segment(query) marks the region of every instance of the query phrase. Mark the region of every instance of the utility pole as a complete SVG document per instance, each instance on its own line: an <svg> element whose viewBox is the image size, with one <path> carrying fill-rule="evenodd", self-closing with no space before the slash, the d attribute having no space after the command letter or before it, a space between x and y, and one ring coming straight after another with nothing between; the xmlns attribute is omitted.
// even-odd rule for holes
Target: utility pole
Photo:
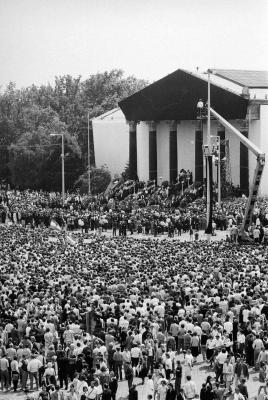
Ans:
<svg viewBox="0 0 268 400"><path fill-rule="evenodd" d="M205 232L208 236L208 240L212 232L212 195L213 197L212 190L212 160L211 137L211 127L210 123L211 105L211 100L210 93L211 95L210 80L210 72L209 68L207 72L208 76L208 88L207 111L207 142L206 165L206 183L207 189L206 187L207 211L207 226Z"/></svg>

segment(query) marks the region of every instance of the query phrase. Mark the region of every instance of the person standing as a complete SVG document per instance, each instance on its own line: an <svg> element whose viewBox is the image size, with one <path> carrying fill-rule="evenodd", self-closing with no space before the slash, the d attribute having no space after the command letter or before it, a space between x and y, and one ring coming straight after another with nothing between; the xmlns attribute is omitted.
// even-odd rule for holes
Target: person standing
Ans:
<svg viewBox="0 0 268 400"><path fill-rule="evenodd" d="M157 390L159 400L166 400L167 390L168 390L166 382L166 380L161 380L161 382Z"/></svg>
<svg viewBox="0 0 268 400"><path fill-rule="evenodd" d="M138 400L138 392L136 388L136 385L132 385L129 391L129 395L128 400Z"/></svg>
<svg viewBox="0 0 268 400"><path fill-rule="evenodd" d="M242 358L238 357L235 366L234 370L235 378L235 385L237 386L238 383L244 378L248 379L249 377L249 372L247 364L246 364Z"/></svg>
<svg viewBox="0 0 268 400"><path fill-rule="evenodd" d="M134 372L132 367L131 366L129 360L126 364L125 371L125 377L128 383L128 385L129 391L132 386L134 376Z"/></svg>
<svg viewBox="0 0 268 400"><path fill-rule="evenodd" d="M118 379L122 380L122 374L123 360L123 356L121 350L120 352L120 348L117 348L115 353L113 355L114 371L117 378Z"/></svg>
<svg viewBox="0 0 268 400"><path fill-rule="evenodd" d="M28 371L27 367L28 363L28 360L27 360L25 355L22 355L22 358L19 363L19 367L21 379L21 389L24 390L25 390L27 383L28 375Z"/></svg>
<svg viewBox="0 0 268 400"><path fill-rule="evenodd" d="M257 371L258 368L258 358L261 351L264 347L263 342L260 338L259 335L256 335L256 339L253 342L252 347L254 351L254 366Z"/></svg>
<svg viewBox="0 0 268 400"><path fill-rule="evenodd" d="M19 379L19 364L17 360L17 356L15 356L13 360L12 360L10 364L11 372L11 377L13 385L14 392L18 391L17 390L18 383Z"/></svg>
<svg viewBox="0 0 268 400"><path fill-rule="evenodd" d="M50 400L64 400L64 393L60 390L60 386L57 385L56 384L55 389L50 395Z"/></svg>
<svg viewBox="0 0 268 400"><path fill-rule="evenodd" d="M227 357L227 358L223 365L223 377L225 384L226 388L229 389L233 381L234 371L233 366L230 362L230 357Z"/></svg>
<svg viewBox="0 0 268 400"><path fill-rule="evenodd" d="M57 352L56 351L57 356L58 376L60 384L60 388L63 388L63 383L65 384L65 388L67 391L68 385L68 366L69 364L68 359L66 353L62 348L62 345L59 344Z"/></svg>
<svg viewBox="0 0 268 400"><path fill-rule="evenodd" d="M111 391L111 396L112 400L114 400L116 399L116 395L118 387L118 381L114 374L114 372L111 372L110 375L109 387Z"/></svg>
<svg viewBox="0 0 268 400"><path fill-rule="evenodd" d="M182 372L182 366L179 360L178 359L177 364L175 371L175 390L178 397L179 392L181 388Z"/></svg>
<svg viewBox="0 0 268 400"><path fill-rule="evenodd" d="M1 383L1 390L3 391L5 386L5 389L8 390L9 383L9 371L8 373L9 366L9 362L5 355L4 354L0 360L0 365Z"/></svg>
<svg viewBox="0 0 268 400"><path fill-rule="evenodd" d="M102 400L111 400L112 398L112 394L111 389L110 389L108 384L106 382L103 387Z"/></svg>
<svg viewBox="0 0 268 400"><path fill-rule="evenodd" d="M37 390L39 390L39 375L38 377L39 369L40 369L42 365L39 359L37 359L35 353L33 356L32 354L32 358L29 362L27 366L27 369L29 373L30 381L30 389L33 390L33 379L35 379L36 385Z"/></svg>
<svg viewBox="0 0 268 400"><path fill-rule="evenodd" d="M196 385L194 381L192 380L190 375L187 375L186 379L186 383L185 383L183 388L184 392L184 393L186 400L191 400L195 398L198 395Z"/></svg>
<svg viewBox="0 0 268 400"><path fill-rule="evenodd" d="M154 396L154 382L152 378L152 376L150 373L148 376L148 379L146 383L146 391L147 399L149 395L151 395L153 400Z"/></svg>
<svg viewBox="0 0 268 400"><path fill-rule="evenodd" d="M168 388L166 395L166 400L175 400L176 398L176 392L174 388L172 383L169 383Z"/></svg>

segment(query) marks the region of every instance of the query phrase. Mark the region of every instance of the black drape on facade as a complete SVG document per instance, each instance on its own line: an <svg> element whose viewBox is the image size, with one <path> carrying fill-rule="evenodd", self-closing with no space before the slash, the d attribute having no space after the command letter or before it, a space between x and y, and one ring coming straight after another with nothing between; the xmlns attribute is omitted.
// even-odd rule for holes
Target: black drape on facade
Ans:
<svg viewBox="0 0 268 400"><path fill-rule="evenodd" d="M134 127L130 128L129 133L129 171L130 179L132 179L136 180L137 178L137 143L136 124Z"/></svg>
<svg viewBox="0 0 268 400"><path fill-rule="evenodd" d="M195 133L195 181L201 183L203 182L203 134L202 130L197 130Z"/></svg>
<svg viewBox="0 0 268 400"><path fill-rule="evenodd" d="M170 157L169 162L169 169L170 183L175 183L177 178L177 131L170 131L169 140L169 153Z"/></svg>
<svg viewBox="0 0 268 400"><path fill-rule="evenodd" d="M157 148L156 131L150 131L149 134L149 180L155 180L157 183Z"/></svg>

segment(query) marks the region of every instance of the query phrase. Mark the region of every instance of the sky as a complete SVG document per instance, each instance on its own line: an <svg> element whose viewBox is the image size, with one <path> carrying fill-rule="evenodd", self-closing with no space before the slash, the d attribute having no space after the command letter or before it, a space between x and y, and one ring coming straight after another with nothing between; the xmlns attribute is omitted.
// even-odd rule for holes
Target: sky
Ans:
<svg viewBox="0 0 268 400"><path fill-rule="evenodd" d="M55 76L69 74L75 77L81 75L84 80L91 74L107 71L116 68L123 69L127 75L132 75L152 82L179 68L202 71L211 68L268 70L268 0L79 0L0 0L0 85L2 89L11 81L15 82L18 88L34 84L39 85L53 82Z"/></svg>

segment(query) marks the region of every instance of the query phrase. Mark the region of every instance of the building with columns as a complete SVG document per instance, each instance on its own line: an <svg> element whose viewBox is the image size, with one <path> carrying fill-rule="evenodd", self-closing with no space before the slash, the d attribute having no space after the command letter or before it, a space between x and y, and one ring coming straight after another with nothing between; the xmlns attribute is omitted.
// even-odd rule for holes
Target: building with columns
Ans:
<svg viewBox="0 0 268 400"><path fill-rule="evenodd" d="M124 114L129 126L129 165L132 177L145 181L150 180L175 182L179 171L183 168L192 171L194 180L202 182L205 175L204 170L204 160L202 147L206 142L206 121L197 121L197 104L200 98L205 102L207 98L207 77L203 75L179 69L120 102L119 105ZM254 143L268 156L268 71L212 70L211 81L211 107L226 119ZM228 160L228 169L232 183L239 186L246 195L253 177L256 159L239 140L216 121L211 119L211 136L220 136L221 144L221 159ZM264 170L260 191L261 195L268 195L268 166Z"/></svg>

